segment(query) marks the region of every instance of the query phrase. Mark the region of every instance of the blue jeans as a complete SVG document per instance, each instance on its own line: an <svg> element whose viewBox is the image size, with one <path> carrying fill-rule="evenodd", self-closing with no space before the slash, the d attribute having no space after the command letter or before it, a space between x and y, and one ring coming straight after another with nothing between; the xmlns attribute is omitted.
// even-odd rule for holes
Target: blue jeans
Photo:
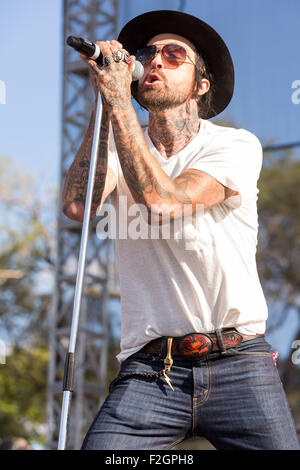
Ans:
<svg viewBox="0 0 300 470"><path fill-rule="evenodd" d="M238 347L228 350L224 353L213 353L200 360L175 360L169 375L175 391L169 387L163 377L155 378L150 375L163 370L163 362L157 355L146 353L136 353L123 362L118 376L120 380L114 381L110 393L91 426L84 440L82 449L91 450L159 450L170 449L185 439L192 436L203 436L218 449L235 450L300 450L294 425L279 376L272 357L271 347L263 337L241 343Z"/></svg>

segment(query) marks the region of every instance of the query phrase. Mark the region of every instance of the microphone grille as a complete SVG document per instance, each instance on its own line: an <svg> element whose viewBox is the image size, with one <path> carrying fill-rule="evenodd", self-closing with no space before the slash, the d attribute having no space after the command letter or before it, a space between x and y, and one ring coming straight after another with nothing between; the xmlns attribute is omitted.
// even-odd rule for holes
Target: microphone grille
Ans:
<svg viewBox="0 0 300 470"><path fill-rule="evenodd" d="M132 80L134 81L138 80L142 77L144 73L144 68L140 61L135 61L134 64L132 75Z"/></svg>

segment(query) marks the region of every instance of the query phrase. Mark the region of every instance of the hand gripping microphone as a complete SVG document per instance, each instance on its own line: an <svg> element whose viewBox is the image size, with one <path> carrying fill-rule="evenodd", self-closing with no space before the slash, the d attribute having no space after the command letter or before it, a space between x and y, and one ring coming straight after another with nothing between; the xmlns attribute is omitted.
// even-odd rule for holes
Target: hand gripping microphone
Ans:
<svg viewBox="0 0 300 470"><path fill-rule="evenodd" d="M76 51L85 55L96 62L99 65L103 65L103 55L98 45L86 39L80 38L73 36L69 36L67 39L67 44L75 49ZM144 70L143 65L139 61L135 61L133 65L132 74L132 80L134 81L139 80L143 76Z"/></svg>

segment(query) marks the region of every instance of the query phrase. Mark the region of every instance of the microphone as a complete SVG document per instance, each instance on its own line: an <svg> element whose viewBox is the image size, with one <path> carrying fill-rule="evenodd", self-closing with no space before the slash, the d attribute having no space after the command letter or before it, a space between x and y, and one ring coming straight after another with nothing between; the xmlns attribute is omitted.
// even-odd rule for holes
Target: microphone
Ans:
<svg viewBox="0 0 300 470"><path fill-rule="evenodd" d="M103 55L98 45L88 40L78 37L73 36L69 36L66 41L68 45L72 47L77 51L85 55L96 62L99 65L103 65ZM139 61L135 61L133 65L132 74L132 80L135 81L140 79L143 75L144 71L144 67Z"/></svg>

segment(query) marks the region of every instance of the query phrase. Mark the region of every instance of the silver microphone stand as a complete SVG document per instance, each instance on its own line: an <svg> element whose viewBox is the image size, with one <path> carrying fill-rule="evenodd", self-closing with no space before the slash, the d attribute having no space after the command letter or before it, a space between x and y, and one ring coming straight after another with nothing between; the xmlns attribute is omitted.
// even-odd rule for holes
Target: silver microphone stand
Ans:
<svg viewBox="0 0 300 470"><path fill-rule="evenodd" d="M98 91L96 113L92 147L89 174L83 223L82 230L77 274L73 309L71 330L69 348L66 358L64 373L63 388L63 398L60 425L58 450L64 450L66 445L68 420L69 409L73 390L75 363L75 351L79 320L83 283L85 269L86 253L88 239L90 215L92 202L95 176L96 170L100 136L100 132L102 116L102 97Z"/></svg>

